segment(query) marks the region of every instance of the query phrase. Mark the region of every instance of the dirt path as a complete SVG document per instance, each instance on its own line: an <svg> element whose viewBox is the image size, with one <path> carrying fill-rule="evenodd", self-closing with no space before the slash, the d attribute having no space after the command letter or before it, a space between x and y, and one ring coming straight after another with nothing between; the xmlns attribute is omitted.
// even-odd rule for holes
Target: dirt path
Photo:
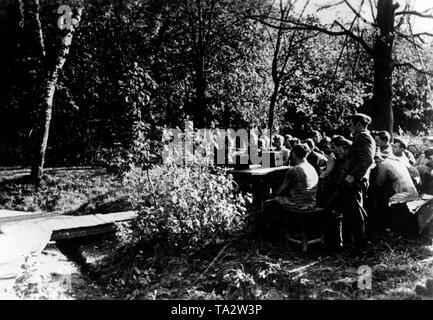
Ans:
<svg viewBox="0 0 433 320"><path fill-rule="evenodd" d="M23 266L23 273L13 281L3 281L0 288L0 298L5 299L38 299L85 300L92 300L111 299L107 291L96 284L87 276L82 274L77 265L70 261L59 251L55 245L50 244L39 255L30 257ZM97 256L89 257L90 262L98 258Z"/></svg>

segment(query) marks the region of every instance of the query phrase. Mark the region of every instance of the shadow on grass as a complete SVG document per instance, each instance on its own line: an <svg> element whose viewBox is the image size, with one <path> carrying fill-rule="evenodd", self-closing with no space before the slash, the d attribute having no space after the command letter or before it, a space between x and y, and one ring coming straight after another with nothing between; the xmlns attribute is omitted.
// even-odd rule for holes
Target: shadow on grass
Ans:
<svg viewBox="0 0 433 320"><path fill-rule="evenodd" d="M17 184L19 185L32 184L33 182L30 175L30 169L25 169L3 170L0 169L0 188L9 184ZM71 168L64 167L58 168L48 168L44 170L44 176L43 180L49 175L55 175L59 173L75 171L76 172L83 172L92 173L92 176L98 176L106 174L105 169L96 167L97 168L87 167L69 167Z"/></svg>
<svg viewBox="0 0 433 320"><path fill-rule="evenodd" d="M371 253L365 258L351 258L346 255L328 256L318 244L304 253L296 246L270 241L258 241L249 234L242 233L222 244L209 245L199 250L187 251L178 250L176 254L165 254L146 246L121 251L94 266L104 275L101 279L95 279L102 287L114 279L130 279L116 289L125 297L135 291L140 293L137 298L149 298L154 292L158 292L158 297L166 299L205 299L209 298L228 299L248 298L261 299L311 299L315 300L328 299L332 300L395 299L421 299L414 292L415 284L430 274L425 273L433 263L433 248L424 245L424 239L414 236L410 239L394 234L385 233L378 235L378 239L371 244ZM365 265L371 267L373 286L371 290L361 290L358 286L358 268ZM142 285L143 280L147 285Z"/></svg>
<svg viewBox="0 0 433 320"><path fill-rule="evenodd" d="M32 180L30 174L26 173L20 173L11 175L5 176L3 176L0 181L0 190L4 188L6 188L13 185L21 185L32 184Z"/></svg>
<svg viewBox="0 0 433 320"><path fill-rule="evenodd" d="M62 214L79 215L102 213L110 213L131 210L131 206L128 200L127 194L120 183L112 176L106 173L105 169L97 168L54 168L46 169L38 192L36 192L29 174L29 169L27 172L10 170L6 171L0 171L0 205L6 209L29 211L38 211L57 212Z"/></svg>
<svg viewBox="0 0 433 320"><path fill-rule="evenodd" d="M99 195L91 199L82 205L77 209L70 211L66 212L67 215L73 215L80 216L78 215L101 214L105 214L117 212L128 211L132 210L132 206L129 200L129 198L127 194L119 195L114 191L110 191L104 194Z"/></svg>

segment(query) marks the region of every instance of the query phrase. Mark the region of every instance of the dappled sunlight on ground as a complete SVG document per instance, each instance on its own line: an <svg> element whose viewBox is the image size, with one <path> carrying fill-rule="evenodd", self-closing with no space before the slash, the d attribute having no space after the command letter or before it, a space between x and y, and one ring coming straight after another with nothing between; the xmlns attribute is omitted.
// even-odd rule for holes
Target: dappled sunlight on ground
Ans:
<svg viewBox="0 0 433 320"><path fill-rule="evenodd" d="M258 241L246 231L213 247L188 252L180 250L172 254L160 253L153 247L147 248L144 253L130 251L113 255L119 242L112 239L97 242L80 244L84 256L97 275L92 275L66 257L52 244L48 245L40 255L30 257L23 266L21 274L14 280L1 280L0 285L0 296L4 299L153 299L314 299L344 300L353 299L431 299L427 288L416 291L417 286L424 286L427 279L433 278L433 246L430 239L422 239L415 235L404 235L392 232L375 235L371 243L369 256L357 260L344 254L329 255L316 245L308 248L308 252L303 253L296 247L276 242ZM103 172L96 170L68 170L51 173L47 176L39 193L35 194L26 183L0 181L0 206L12 209L21 209L25 206L54 207L59 213L72 212L79 215L101 210L125 209L120 182ZM371 289L359 290L359 269L363 265L371 269Z"/></svg>
<svg viewBox="0 0 433 320"><path fill-rule="evenodd" d="M53 299L58 300L105 299L109 298L105 291L93 282L79 270L79 267L70 261L53 245L49 245L41 254L28 258L26 262L22 267L22 273L15 280L8 283L8 292L4 295L3 299L22 299L26 300Z"/></svg>

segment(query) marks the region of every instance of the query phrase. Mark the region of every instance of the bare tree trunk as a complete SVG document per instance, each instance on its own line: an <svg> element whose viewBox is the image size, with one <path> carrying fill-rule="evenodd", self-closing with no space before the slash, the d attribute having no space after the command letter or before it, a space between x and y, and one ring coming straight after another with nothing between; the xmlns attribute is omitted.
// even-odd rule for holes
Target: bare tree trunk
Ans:
<svg viewBox="0 0 433 320"><path fill-rule="evenodd" d="M41 102L40 102L45 114L44 125L41 131L41 142L35 155L34 163L33 163L31 175L34 180L35 186L37 189L42 178L49 133L53 102L56 86L60 73L66 61L67 55L68 55L74 32L80 21L83 8L79 8L73 18L73 24L67 29L66 33L62 38L62 43L61 48L55 60L54 66L48 71L41 87ZM38 134L35 138L39 138Z"/></svg>
<svg viewBox="0 0 433 320"><path fill-rule="evenodd" d="M45 161L45 157L49 134L49 130L51 121L53 100L55 91L55 87L57 82L60 69L59 70L56 65L54 72L50 72L46 79L43 81L45 82L42 88L41 97L43 108L45 113L44 124L41 130L42 132L42 140L35 155L34 162L32 166L31 175L34 181L36 188L39 186L43 173L43 169ZM39 139L39 135L35 137Z"/></svg>
<svg viewBox="0 0 433 320"><path fill-rule="evenodd" d="M206 91L207 85L205 69L205 58L203 32L203 19L200 0L197 0L198 20L198 33L196 65L196 77L195 81L196 93L196 99L194 107L194 119L196 123L198 128L202 128L206 125L206 121L205 117L207 105L206 100Z"/></svg>
<svg viewBox="0 0 433 320"><path fill-rule="evenodd" d="M291 12L296 1L284 3L284 1L280 0L279 7L280 5L280 19L275 46L272 63L271 73L274 86L273 92L270 100L268 118L268 127L270 131L270 135L272 136L274 124L275 108L281 86L282 77L286 71L286 67L291 55L291 53L297 31L293 30L288 44L284 44L284 26L283 21L286 20ZM299 17L300 18L302 17L306 9L309 4L310 0L307 0L304 5ZM286 46L286 53L280 58L280 51ZM279 60L281 60L281 65L279 68Z"/></svg>
<svg viewBox="0 0 433 320"><path fill-rule="evenodd" d="M190 11L189 6L189 0L184 0L185 9L188 17L191 31L191 40L194 50L194 63L193 68L195 73L194 78L194 82L195 96L190 106L187 111L193 118L197 127L201 128L206 125L206 117L208 101L206 96L207 86L207 74L205 69L206 63L206 47L207 45L205 29L206 27L204 19L206 18L202 5L202 0L195 0L195 5L197 9L197 16ZM214 6L217 1L211 1L209 10L207 14L212 16ZM211 28L211 19L209 19L207 28Z"/></svg>
<svg viewBox="0 0 433 320"><path fill-rule="evenodd" d="M273 92L271 96L269 108L269 112L268 127L270 131L270 135L272 136L273 130L274 116L274 112L276 104L279 91L280 87L279 82L274 82L274 87Z"/></svg>
<svg viewBox="0 0 433 320"><path fill-rule="evenodd" d="M24 38L23 45L27 47L31 56L36 57L40 59L45 56L45 47L44 43L42 27L39 14L40 10L40 5L39 0L19 0L20 9L22 17L21 25L24 30Z"/></svg>
<svg viewBox="0 0 433 320"><path fill-rule="evenodd" d="M33 105L37 98L36 94L43 78L44 63L46 62L46 55L42 25L40 19L40 9L39 0L19 0L19 7L21 15L20 27L22 28L21 54L24 59L25 56L26 72L22 76L27 80L23 82L22 90L23 99L23 105ZM31 161L34 156L35 144L34 134L35 130L35 125L29 128L29 153ZM41 118L40 113L37 106L32 106L29 115L30 122L34 124L38 124Z"/></svg>
<svg viewBox="0 0 433 320"><path fill-rule="evenodd" d="M280 74L278 67L279 54L281 49L281 45L283 34L283 24L284 23L280 22L278 30L274 53L273 54L272 67L271 71L272 79L274 83L274 89L271 98L269 108L268 123L268 127L270 131L270 135L272 136L273 127L274 121L274 111L280 87L280 78L284 71L282 69ZM280 18L284 21L287 8L284 9L282 6L282 1L280 1Z"/></svg>
<svg viewBox="0 0 433 320"><path fill-rule="evenodd" d="M392 101L392 83L393 63L392 56L394 37L395 9L398 7L394 5L393 0L378 0L377 23L381 32L376 36L374 48L374 80L372 117L373 119L372 127L377 130L388 130L392 135L393 131L394 121Z"/></svg>

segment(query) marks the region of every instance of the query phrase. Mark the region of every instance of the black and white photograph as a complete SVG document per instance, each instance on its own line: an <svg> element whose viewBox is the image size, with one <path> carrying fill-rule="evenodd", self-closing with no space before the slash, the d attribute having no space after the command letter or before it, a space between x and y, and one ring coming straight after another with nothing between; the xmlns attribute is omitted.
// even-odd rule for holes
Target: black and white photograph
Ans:
<svg viewBox="0 0 433 320"><path fill-rule="evenodd" d="M158 313L165 319L263 317L273 310L271 302L334 300L433 300L433 0L0 0L0 289L0 300L142 300L166 303Z"/></svg>

